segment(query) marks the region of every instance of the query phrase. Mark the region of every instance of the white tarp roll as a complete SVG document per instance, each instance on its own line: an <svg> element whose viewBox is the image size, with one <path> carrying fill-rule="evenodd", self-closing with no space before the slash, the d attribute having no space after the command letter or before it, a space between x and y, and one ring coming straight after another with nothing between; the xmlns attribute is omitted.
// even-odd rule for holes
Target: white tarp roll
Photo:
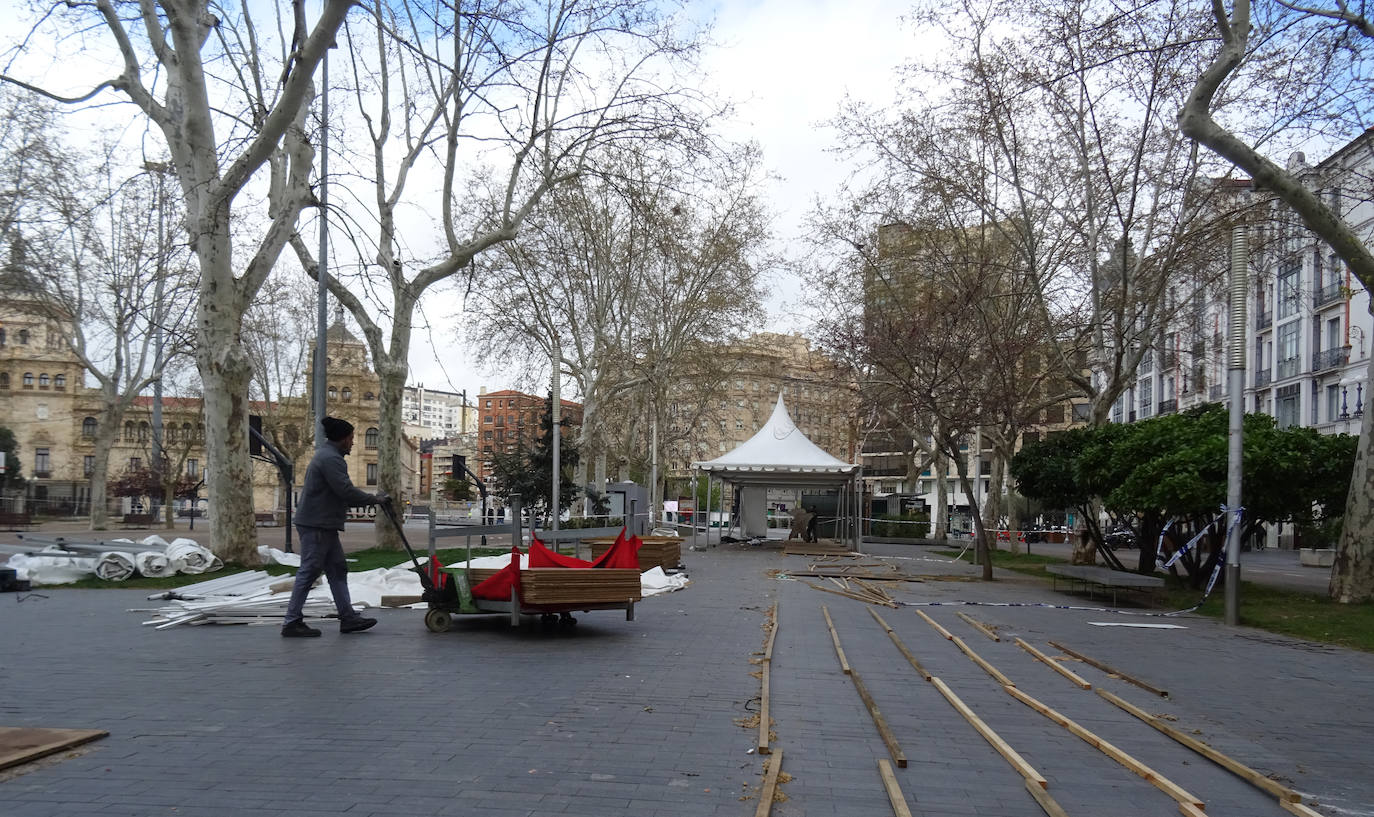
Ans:
<svg viewBox="0 0 1374 817"><path fill-rule="evenodd" d="M10 557L8 565L17 571L17 577L22 580L27 579L35 585L53 585L70 583L93 575L96 562L96 557L82 557L48 556L17 554Z"/></svg>
<svg viewBox="0 0 1374 817"><path fill-rule="evenodd" d="M109 581L122 581L126 580L135 574L136 570L133 554L116 551L103 552L95 565L94 572L97 577Z"/></svg>
<svg viewBox="0 0 1374 817"><path fill-rule="evenodd" d="M135 566L140 575L152 578L174 575L169 559L163 554L152 551L145 551L134 555Z"/></svg>
<svg viewBox="0 0 1374 817"><path fill-rule="evenodd" d="M141 544L148 546L155 546L165 549L169 543L161 537L155 534L153 534L141 541Z"/></svg>
<svg viewBox="0 0 1374 817"><path fill-rule="evenodd" d="M261 545L256 549L262 564L275 564L299 568L301 561L300 553L290 553L265 545Z"/></svg>
<svg viewBox="0 0 1374 817"><path fill-rule="evenodd" d="M220 560L209 550L188 539L178 538L168 546L165 554L174 569L178 572L189 574L196 574L215 571L222 567Z"/></svg>

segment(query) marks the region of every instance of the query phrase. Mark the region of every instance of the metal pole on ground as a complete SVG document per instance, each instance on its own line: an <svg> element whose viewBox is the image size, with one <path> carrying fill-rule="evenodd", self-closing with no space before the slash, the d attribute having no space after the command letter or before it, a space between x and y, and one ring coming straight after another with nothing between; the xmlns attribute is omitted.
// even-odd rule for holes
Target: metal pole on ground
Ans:
<svg viewBox="0 0 1374 817"><path fill-rule="evenodd" d="M1242 215L1240 222L1232 228L1231 259L1229 287L1228 364L1229 396L1228 465L1226 521L1227 525L1224 624L1235 627L1239 622L1240 544L1241 527L1238 523L1242 499L1242 475L1245 356L1245 335L1247 315L1248 261L1248 237L1247 226ZM1242 194L1243 202L1248 205L1249 194Z"/></svg>

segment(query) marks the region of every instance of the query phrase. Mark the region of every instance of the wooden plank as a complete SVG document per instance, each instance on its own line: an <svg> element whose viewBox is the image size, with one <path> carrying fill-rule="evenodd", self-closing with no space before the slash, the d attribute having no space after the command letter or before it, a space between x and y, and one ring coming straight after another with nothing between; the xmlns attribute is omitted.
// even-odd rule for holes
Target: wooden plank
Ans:
<svg viewBox="0 0 1374 817"><path fill-rule="evenodd" d="M956 612L956 615L982 633L994 642L1000 642L1000 636L985 624L961 612Z"/></svg>
<svg viewBox="0 0 1374 817"><path fill-rule="evenodd" d="M1001 684L1005 686L1015 686L1014 682L977 654L970 648L959 637L954 637L950 640L972 660L987 673Z"/></svg>
<svg viewBox="0 0 1374 817"><path fill-rule="evenodd" d="M872 608L866 608L875 619L884 629L897 648L920 675L927 681L931 681L933 675L925 669L911 652L907 648L894 631Z"/></svg>
<svg viewBox="0 0 1374 817"><path fill-rule="evenodd" d="M915 612L934 628L939 633L948 640L952 640L954 637L951 633L924 612L919 609Z"/></svg>
<svg viewBox="0 0 1374 817"><path fill-rule="evenodd" d="M937 677L930 680L950 703L1013 767L1029 783L1033 783L1041 789L1047 788L1047 781L1007 743L972 711L942 680Z"/></svg>
<svg viewBox="0 0 1374 817"><path fill-rule="evenodd" d="M771 661L764 660L762 664L761 671L761 694L758 748L759 754L771 754L770 739L770 708L769 697Z"/></svg>
<svg viewBox="0 0 1374 817"><path fill-rule="evenodd" d="M107 736L109 732L102 730L66 729L55 729L24 727L0 727L0 770L26 763Z"/></svg>
<svg viewBox="0 0 1374 817"><path fill-rule="evenodd" d="M872 604L881 604L895 609L898 605L894 602L885 602L853 592L842 591L813 584L809 582L800 582L813 589Z"/></svg>
<svg viewBox="0 0 1374 817"><path fill-rule="evenodd" d="M1009 694L1036 711L1065 728L1070 732L1164 792L1180 804L1189 804L1201 809L1205 807L1205 802L1191 794L1155 770L1079 724L1018 689L1010 687L1003 687Z"/></svg>
<svg viewBox="0 0 1374 817"><path fill-rule="evenodd" d="M771 661L775 640L779 625L778 612L778 603L775 601L771 608L769 618L771 625L768 637L766 641L763 656L764 661Z"/></svg>
<svg viewBox="0 0 1374 817"><path fill-rule="evenodd" d="M1278 804L1291 814L1297 815L1297 817L1325 817L1320 813L1300 803L1291 802L1281 799Z"/></svg>
<svg viewBox="0 0 1374 817"><path fill-rule="evenodd" d="M1016 643L1038 660L1065 677L1076 685L1083 689L1091 689L1092 685L1082 678L1053 660L1018 636L1014 639Z"/></svg>
<svg viewBox="0 0 1374 817"><path fill-rule="evenodd" d="M1045 789L1037 785L1031 780L1027 779L1024 786L1049 817L1068 817L1066 812L1062 808Z"/></svg>
<svg viewBox="0 0 1374 817"><path fill-rule="evenodd" d="M878 758L878 765L881 778L894 812L894 817L913 817L908 807L903 794L897 782L890 762L885 758Z"/></svg>
<svg viewBox="0 0 1374 817"><path fill-rule="evenodd" d="M852 671L848 663L842 648L827 607L822 605L821 609L825 618L840 665L844 674L849 675Z"/></svg>
<svg viewBox="0 0 1374 817"><path fill-rule="evenodd" d="M900 768L906 768L907 762L905 755L871 695L862 681L858 673L850 671L850 676L861 698L868 709L878 731L892 758Z"/></svg>
<svg viewBox="0 0 1374 817"><path fill-rule="evenodd" d="M1202 742L1165 723L1158 718L1111 693L1099 688L1095 691L1103 698L1148 724L1169 737L1260 788L1289 803L1300 803L1302 798L1298 793Z"/></svg>
<svg viewBox="0 0 1374 817"><path fill-rule="evenodd" d="M764 779L759 795L759 802L756 809L755 817L768 817L771 811L783 758L783 753L780 748L776 753L772 754L765 762L766 769Z"/></svg>
<svg viewBox="0 0 1374 817"><path fill-rule="evenodd" d="M1070 656L1132 684L1164 698L1169 698L1168 692L1127 674L1115 668L1091 658L1054 641L1048 641L1050 645Z"/></svg>
<svg viewBox="0 0 1374 817"><path fill-rule="evenodd" d="M1202 809L1191 804L1183 803L1178 803L1179 812L1186 817L1209 817Z"/></svg>

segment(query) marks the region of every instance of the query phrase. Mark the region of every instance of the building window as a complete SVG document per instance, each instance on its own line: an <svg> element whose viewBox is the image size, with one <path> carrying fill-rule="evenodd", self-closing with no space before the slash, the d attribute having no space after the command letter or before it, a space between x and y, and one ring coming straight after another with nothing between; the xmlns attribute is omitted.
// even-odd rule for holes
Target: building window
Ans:
<svg viewBox="0 0 1374 817"><path fill-rule="evenodd" d="M364 394L363 399L367 401L371 401L375 399L374 392L369 391Z"/></svg>
<svg viewBox="0 0 1374 817"><path fill-rule="evenodd" d="M46 372L39 375L38 381L40 389L47 389L50 385L50 377Z"/></svg>
<svg viewBox="0 0 1374 817"><path fill-rule="evenodd" d="M139 442L146 442L150 439L151 431L150 425L146 422L140 422L138 426L137 434Z"/></svg>
<svg viewBox="0 0 1374 817"><path fill-rule="evenodd" d="M96 437L98 425L96 419L92 417L87 417L83 420L82 429L82 437L88 439Z"/></svg>
<svg viewBox="0 0 1374 817"><path fill-rule="evenodd" d="M1298 425L1300 417L1300 386L1295 384L1277 390L1274 415L1279 429L1284 429Z"/></svg>
<svg viewBox="0 0 1374 817"><path fill-rule="evenodd" d="M137 471L142 468L141 459L140 457L132 457L129 459L128 470L131 471Z"/></svg>
<svg viewBox="0 0 1374 817"><path fill-rule="evenodd" d="M83 458L83 474L85 477L89 477L93 474L95 459L94 455L85 455Z"/></svg>
<svg viewBox="0 0 1374 817"><path fill-rule="evenodd" d="M196 427L196 439L202 441L204 440L205 434L205 428L203 424L198 423Z"/></svg>
<svg viewBox="0 0 1374 817"><path fill-rule="evenodd" d="M488 415L484 417L483 422L485 424L492 424L494 419L492 415Z"/></svg>
<svg viewBox="0 0 1374 817"><path fill-rule="evenodd" d="M366 484L369 486L373 486L377 485L378 477L378 465L375 463L368 463L366 469Z"/></svg>
<svg viewBox="0 0 1374 817"><path fill-rule="evenodd" d="M1301 268L1300 263L1290 260L1284 264L1279 273L1278 280L1278 319L1292 316L1298 312L1301 298L1299 286L1299 279Z"/></svg>
<svg viewBox="0 0 1374 817"><path fill-rule="evenodd" d="M1298 365L1299 321L1295 320L1280 326L1278 332L1277 367L1276 377L1280 379L1292 377L1298 375Z"/></svg>
<svg viewBox="0 0 1374 817"><path fill-rule="evenodd" d="M8 372L0 372L0 389L10 389L10 378Z"/></svg>
<svg viewBox="0 0 1374 817"><path fill-rule="evenodd" d="M199 474L199 465L197 459L187 459L185 468L187 476L194 479L198 478Z"/></svg>
<svg viewBox="0 0 1374 817"><path fill-rule="evenodd" d="M133 441L135 436L135 427L133 421L126 421L124 428L124 434L123 436L125 441Z"/></svg>
<svg viewBox="0 0 1374 817"><path fill-rule="evenodd" d="M329 399L333 400L337 400L339 397L339 393L337 387L330 386L327 393Z"/></svg>
<svg viewBox="0 0 1374 817"><path fill-rule="evenodd" d="M344 402L351 402L352 398L352 391L350 387L344 387L342 390L342 398Z"/></svg>
<svg viewBox="0 0 1374 817"><path fill-rule="evenodd" d="M1334 422L1340 418L1340 386L1333 384L1326 387L1326 418L1328 422Z"/></svg>
<svg viewBox="0 0 1374 817"><path fill-rule="evenodd" d="M365 433L365 449L374 450L378 448L379 436L379 432L377 428L373 427L367 429Z"/></svg>
<svg viewBox="0 0 1374 817"><path fill-rule="evenodd" d="M46 448L35 448L35 464L34 469L36 478L48 478L51 472L50 449Z"/></svg>
<svg viewBox="0 0 1374 817"><path fill-rule="evenodd" d="M0 346L4 346L6 342L6 334L4 329L0 327Z"/></svg>
<svg viewBox="0 0 1374 817"><path fill-rule="evenodd" d="M29 331L26 329L21 329L18 334L19 342L22 345L27 345L29 341Z"/></svg>
<svg viewBox="0 0 1374 817"><path fill-rule="evenodd" d="M54 387L57 389L65 389L66 385L66 378L64 374L59 374L54 377Z"/></svg>
<svg viewBox="0 0 1374 817"><path fill-rule="evenodd" d="M1147 379L1140 381L1138 388L1139 404L1139 415L1142 419L1152 416L1153 384L1152 379Z"/></svg>
<svg viewBox="0 0 1374 817"><path fill-rule="evenodd" d="M32 389L34 385L34 376L32 372L25 372L23 376L23 387L25 388Z"/></svg>

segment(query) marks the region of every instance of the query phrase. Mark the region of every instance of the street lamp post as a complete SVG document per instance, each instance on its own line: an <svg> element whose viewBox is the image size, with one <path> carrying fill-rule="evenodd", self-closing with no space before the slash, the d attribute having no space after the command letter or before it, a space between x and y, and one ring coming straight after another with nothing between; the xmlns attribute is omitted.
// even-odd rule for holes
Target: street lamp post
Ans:
<svg viewBox="0 0 1374 817"><path fill-rule="evenodd" d="M1230 408L1229 412L1226 525L1226 574L1224 623L1228 626L1238 626L1240 569L1243 436L1245 357L1245 333L1247 314L1248 266L1249 260L1248 227L1243 213L1232 228L1229 291L1228 367ZM1242 194L1242 207L1249 204L1249 194Z"/></svg>

